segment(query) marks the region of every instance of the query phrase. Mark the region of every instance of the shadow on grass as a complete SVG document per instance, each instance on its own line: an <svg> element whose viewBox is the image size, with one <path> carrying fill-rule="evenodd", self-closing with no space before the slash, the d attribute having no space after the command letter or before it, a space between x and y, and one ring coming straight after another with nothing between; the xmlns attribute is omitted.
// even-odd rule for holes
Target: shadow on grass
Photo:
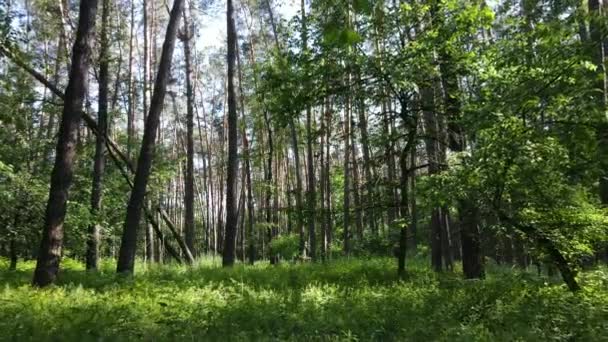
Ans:
<svg viewBox="0 0 608 342"><path fill-rule="evenodd" d="M426 261L410 260L408 277L404 280L397 279L394 262L390 259L340 260L327 264L236 266L228 270L203 264L191 268L174 265L145 268L140 262L136 275L128 278L116 276L112 263L104 263L98 273L85 272L80 265L66 262L57 286L45 291L29 287L33 267L25 263L15 272L0 271L0 281L7 285L0 293L0 340L136 340L376 340L380 341L403 340L495 341L518 340L601 340L607 331L608 293L602 281L607 275L601 272L590 278L598 282L579 296L572 295L562 286L549 284L524 272L492 272L486 281L463 281L458 274L435 275L426 265Z"/></svg>

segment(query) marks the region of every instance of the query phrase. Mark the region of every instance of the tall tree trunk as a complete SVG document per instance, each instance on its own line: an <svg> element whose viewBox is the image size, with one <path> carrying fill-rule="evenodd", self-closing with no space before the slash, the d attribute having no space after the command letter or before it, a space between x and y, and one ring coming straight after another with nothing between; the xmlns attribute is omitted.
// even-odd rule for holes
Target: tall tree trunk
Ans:
<svg viewBox="0 0 608 342"><path fill-rule="evenodd" d="M386 196L388 197L387 206L388 225L389 229L393 225L397 215L398 206L396 206L396 177L396 170L393 144L392 129L392 107L389 100L389 105L385 106L385 110L383 114L383 121L384 139L386 139L385 148L385 159L387 166Z"/></svg>
<svg viewBox="0 0 608 342"><path fill-rule="evenodd" d="M374 201L374 190L371 164L367 118L365 112L365 104L363 99L360 99L358 106L358 124L360 132L360 141L362 150L363 162L363 167L365 180L364 180L366 192L363 201L369 207L365 212L365 216L367 223L371 229L373 235L377 235L378 233L375 216Z"/></svg>
<svg viewBox="0 0 608 342"><path fill-rule="evenodd" d="M64 39L63 34L59 36L57 45L55 66L53 84L56 88L59 86L61 67L61 62L64 54L63 50L65 45L64 44ZM55 111L50 111L49 121L47 127L46 139L49 140L53 139L55 132ZM49 151L45 155L45 161L49 156L50 152L51 152L49 147Z"/></svg>
<svg viewBox="0 0 608 342"><path fill-rule="evenodd" d="M234 18L234 10L232 0L227 0L227 62L228 66L227 70L228 84L228 157L227 170L226 213L227 213L222 264L225 267L234 265L236 243L237 223L237 196L236 192L238 172L237 111L237 105L234 85L236 50L237 39Z"/></svg>
<svg viewBox="0 0 608 342"><path fill-rule="evenodd" d="M195 244L195 238L196 234L195 230L194 213L194 117L194 95L192 81L191 53L190 42L192 36L190 32L190 25L187 10L184 9L183 17L184 25L184 34L182 40L184 51L186 79L187 109L186 124L187 128L186 149L187 157L184 190L185 220L185 238L186 244L193 255L196 255Z"/></svg>
<svg viewBox="0 0 608 342"><path fill-rule="evenodd" d="M10 233L9 248L9 256L10 262L9 267L9 271L13 271L16 270L17 266L18 258L17 245L16 234L14 233ZM15 228L16 229L19 225L19 210L17 210L14 217L13 224L13 228Z"/></svg>
<svg viewBox="0 0 608 342"><path fill-rule="evenodd" d="M308 223L308 229L310 248L310 256L313 261L316 261L316 234L315 230L316 218L316 185L313 150L314 138L312 128L313 120L311 108L309 104L306 109L306 121L307 143L307 205L308 213L307 217ZM307 22L305 6L305 0L301 0L302 30L303 51L306 55L308 48L308 44L307 40L308 36L307 29Z"/></svg>
<svg viewBox="0 0 608 342"><path fill-rule="evenodd" d="M429 175L437 174L439 171L437 146L438 132L435 108L435 99L433 87L426 86L422 90L421 96L426 138L425 139L426 151L429 167L428 165ZM433 269L438 272L442 270L442 235L441 210L438 206L432 209L430 226L431 234L431 256Z"/></svg>
<svg viewBox="0 0 608 342"><path fill-rule="evenodd" d="M97 11L97 0L82 0L80 4L78 28L74 44L69 82L65 92L64 106L56 150L56 157L51 176L51 183L45 216L41 242L33 282L35 286L45 287L55 281L59 267L63 241L63 227L67 206L67 202L73 174L73 166L76 149L76 142L84 98L88 88L88 73L91 51L91 45L94 39L95 19Z"/></svg>
<svg viewBox="0 0 608 342"><path fill-rule="evenodd" d="M600 199L603 206L608 206L608 120L605 116L605 111L607 106L608 86L605 64L606 52L604 49L605 38L605 34L602 30L602 10L605 9L600 6L601 0L588 0L588 6L591 17L589 25L590 49L590 56L597 69L591 75L595 82L596 94L594 99L600 116L600 121L597 127L596 132L598 143L598 159L600 163L600 170L599 189Z"/></svg>
<svg viewBox="0 0 608 342"><path fill-rule="evenodd" d="M247 207L247 240L249 243L249 262L253 265L255 261L255 254L256 256L255 245L254 218L254 208L251 175L251 153L246 129L245 110L243 84L243 80L240 51L237 43L236 46L236 56L238 71L240 109L243 122L242 129L243 152L245 159L245 167L244 171L245 175L245 180ZM245 259L245 243L243 243L242 251L243 255L243 262ZM242 240L245 240L245 232L242 230Z"/></svg>
<svg viewBox="0 0 608 342"><path fill-rule="evenodd" d="M401 154L400 159L401 179L400 177L401 200L400 216L405 222L400 223L403 225L400 229L399 247L398 254L398 275L405 275L405 264L407 248L407 234L411 217L409 209L409 200L408 196L409 180L409 173L407 160L409 156L409 150L404 149Z"/></svg>
<svg viewBox="0 0 608 342"><path fill-rule="evenodd" d="M351 155L352 165L352 178L353 184L352 188L354 205L355 213L354 212L355 219L356 235L358 240L361 241L363 240L363 225L362 206L360 192L359 193L360 186L360 182L357 152L356 144L354 143L355 139L354 129L352 129L352 123L351 126L351 135L352 151Z"/></svg>
<svg viewBox="0 0 608 342"><path fill-rule="evenodd" d="M147 262L152 263L156 260L155 257L156 248L155 247L156 242L155 242L153 226L152 222L148 219L145 226L145 257ZM152 205L152 201L148 201L148 206L151 207Z"/></svg>
<svg viewBox="0 0 608 342"><path fill-rule="evenodd" d="M137 241L137 233L140 222L143 203L152 164L156 139L156 135L160 122L160 115L163 107L167 84L169 80L171 64L176 38L178 23L184 0L175 0L171 10L160 61L159 69L156 80L150 108L146 122L134 181L134 185L128 205L116 272L123 273L133 273Z"/></svg>
<svg viewBox="0 0 608 342"><path fill-rule="evenodd" d="M292 148L294 155L296 182L295 196L296 200L296 222L300 238L299 243L299 251L301 256L306 256L306 240L303 222L303 216L302 209L303 211L302 198L302 180L300 158L298 142L298 133L295 124L295 118L290 118L289 122L291 137Z"/></svg>
<svg viewBox="0 0 608 342"><path fill-rule="evenodd" d="M463 128L459 123L461 116L461 106L458 94L460 92L458 82L457 73L452 56L444 47L439 50L439 65L444 98L444 106L446 110L447 124L449 136L445 137L444 145L447 143L453 151L460 152L464 151L466 146L466 136ZM473 195L466 198L462 198L458 203L458 209L460 217L460 233L463 270L466 279L479 278L483 278L485 274L481 249L481 237L479 227L479 216Z"/></svg>
<svg viewBox="0 0 608 342"><path fill-rule="evenodd" d="M410 206L411 210L410 213L411 217L410 232L411 240L410 238L412 250L417 250L418 238L418 215L416 199L416 176L417 160L416 156L417 152L416 146L412 146L410 153L410 166L411 170L410 178L410 189L409 193L410 201Z"/></svg>
<svg viewBox="0 0 608 342"><path fill-rule="evenodd" d="M328 176L325 171L325 144L326 130L325 119L324 117L329 109L328 99L326 96L321 117L321 129L320 127L321 140L319 148L320 152L320 168L321 172L320 177L320 193L321 215L320 219L321 225L321 249L320 247L322 261L325 261L327 257L327 227L325 221L328 214L325 204L326 204L325 197L330 195L326 193L325 181Z"/></svg>
<svg viewBox="0 0 608 342"><path fill-rule="evenodd" d="M97 216L101 208L102 197L103 177L105 165L105 137L107 133L108 97L109 70L109 48L108 29L110 10L110 0L103 0L102 9L100 48L99 65L99 87L98 110L98 133L96 137L96 144L94 161L93 180L91 195L91 213L94 218L95 222L89 225L88 233L86 259L86 270L96 270L98 266L99 254L100 232L99 219Z"/></svg>
<svg viewBox="0 0 608 342"><path fill-rule="evenodd" d="M326 114L326 125L327 129L326 136L326 144L325 148L326 152L325 170L325 184L324 184L326 195L326 201L325 230L325 234L324 238L326 247L324 248L327 252L327 257L331 259L331 247L333 239L332 200L331 195L332 191L331 182L331 168L330 151L331 129L332 117L331 108L328 104L328 110Z"/></svg>
<svg viewBox="0 0 608 342"><path fill-rule="evenodd" d="M351 149L350 138L351 134L350 134L351 112L350 95L347 95L344 116L344 184L343 207L343 228L344 230L343 235L344 251L346 255L349 255L351 251L350 240L351 235L350 230L350 193L351 189L350 180L350 157ZM350 76L347 79L348 84L350 84Z"/></svg>
<svg viewBox="0 0 608 342"><path fill-rule="evenodd" d="M135 120L134 116L135 110L135 93L133 88L134 84L133 73L133 53L134 45L133 47L135 22L135 6L133 0L130 5L130 22L129 45L129 53L128 76L128 92L127 125L127 156L130 160L132 158L131 154L134 141L135 131Z"/></svg>

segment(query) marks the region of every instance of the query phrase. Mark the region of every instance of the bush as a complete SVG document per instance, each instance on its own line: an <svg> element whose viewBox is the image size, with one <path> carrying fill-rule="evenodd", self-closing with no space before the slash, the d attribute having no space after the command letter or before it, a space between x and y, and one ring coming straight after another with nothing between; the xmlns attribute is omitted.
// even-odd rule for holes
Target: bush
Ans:
<svg viewBox="0 0 608 342"><path fill-rule="evenodd" d="M299 235L295 234L288 234L276 237L271 241L269 245L271 258L279 258L284 259L291 260L295 258L299 255Z"/></svg>

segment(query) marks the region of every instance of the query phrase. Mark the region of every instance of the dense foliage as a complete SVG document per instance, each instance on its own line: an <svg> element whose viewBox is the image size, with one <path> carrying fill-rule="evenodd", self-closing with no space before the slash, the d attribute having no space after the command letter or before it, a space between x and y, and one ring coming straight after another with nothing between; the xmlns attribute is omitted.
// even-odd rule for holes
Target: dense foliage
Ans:
<svg viewBox="0 0 608 342"><path fill-rule="evenodd" d="M607 335L608 189L608 0L217 0L163 2L158 0L0 0L0 259L0 285L0 339L94 339L379 340L605 340Z"/></svg>
<svg viewBox="0 0 608 342"><path fill-rule="evenodd" d="M34 290L28 285L33 263L22 264L16 272L1 271L0 278L6 285L0 292L2 340L45 341L60 335L62 340L94 340L100 338L116 340L255 340L259 339L308 340L312 339L350 341L357 340L532 341L545 340L568 341L574 340L595 341L605 340L608 305L608 277L605 269L583 273L585 291L577 295L568 293L558 279L542 277L494 266L485 281L464 281L452 275L437 275L429 270L424 259L412 261L409 279L399 281L388 258L363 260L341 260L325 265L285 265L277 267L264 264L223 269L213 266L213 260L204 260L194 268L138 265L138 275L133 279L121 279L113 275L113 264L104 262L100 274L86 273L80 263L68 259L59 285L48 290Z"/></svg>

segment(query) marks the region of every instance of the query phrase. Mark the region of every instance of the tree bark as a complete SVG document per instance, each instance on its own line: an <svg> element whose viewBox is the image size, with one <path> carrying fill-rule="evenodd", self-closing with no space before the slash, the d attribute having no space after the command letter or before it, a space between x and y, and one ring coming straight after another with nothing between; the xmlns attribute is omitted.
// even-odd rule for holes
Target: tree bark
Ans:
<svg viewBox="0 0 608 342"><path fill-rule="evenodd" d="M94 39L95 19L97 11L97 0L82 0L80 4L78 29L73 49L70 77L65 93L65 98L62 118L59 131L59 136L56 149L56 157L51 176L51 184L44 222L41 242L33 282L35 286L44 287L54 282L58 273L63 243L63 225L67 208L67 202L72 181L74 160L76 152L76 141L81 117L83 101L88 88L88 73L91 51L91 45Z"/></svg>
<svg viewBox="0 0 608 342"><path fill-rule="evenodd" d="M193 255L196 255L195 244L195 238L196 234L195 230L194 213L194 140L193 136L194 132L194 95L192 81L191 52L190 45L191 36L189 18L184 8L183 18L184 24L184 35L182 38L184 52L186 79L187 110L186 123L187 128L186 149L187 157L184 190L185 218L184 217L185 227L185 236L186 244Z"/></svg>
<svg viewBox="0 0 608 342"><path fill-rule="evenodd" d="M237 36L234 19L234 10L232 0L227 0L227 53L228 101L228 157L226 181L227 182L226 201L226 226L224 240L224 245L222 263L225 268L233 265L235 261L236 238L237 228L237 196L236 192L238 172L237 111L237 105L234 85L235 67Z"/></svg>
<svg viewBox="0 0 608 342"><path fill-rule="evenodd" d="M133 47L135 20L134 15L135 9L134 2L131 2L130 11L130 22L129 45L128 81L128 93L127 124L127 158L131 158L132 147L134 142L135 130L135 120L134 116L135 112L135 96L133 88L134 84L133 75Z"/></svg>
<svg viewBox="0 0 608 342"><path fill-rule="evenodd" d="M289 118L289 125L291 137L292 148L294 155L296 182L295 196L296 200L296 224L300 238L299 243L299 251L301 256L305 256L306 250L306 240L303 220L302 189L302 181L300 157L298 142L298 133L295 126L294 118Z"/></svg>
<svg viewBox="0 0 608 342"><path fill-rule="evenodd" d="M137 240L137 233L141 217L141 210L144 203L144 198L150 173L156 140L156 134L160 121L160 116L163 106L167 84L169 80L171 64L176 38L177 27L184 0L175 0L171 11L164 42L159 69L156 80L149 113L147 118L134 181L134 185L128 205L116 272L133 274Z"/></svg>
<svg viewBox="0 0 608 342"><path fill-rule="evenodd" d="M344 230L343 235L344 253L349 256L351 251L350 238L350 193L351 189L350 182L350 156L351 150L350 139L351 107L350 100L350 95L347 95L344 117L344 172L343 217L343 228ZM350 83L350 77L348 77L346 82Z"/></svg>
<svg viewBox="0 0 608 342"><path fill-rule="evenodd" d="M466 279L484 278L485 274L482 251L481 250L481 236L479 231L478 218L479 214L478 209L468 198L460 201L459 205L460 221L460 232L462 248L462 258L463 272Z"/></svg>
<svg viewBox="0 0 608 342"><path fill-rule="evenodd" d="M358 110L359 112L359 130L361 145L361 151L363 155L363 173L365 177L365 196L363 200L369 207L365 212L366 221L374 235L378 235L378 227L376 223L376 218L375 211L372 204L374 203L374 189L371 162L370 158L369 135L367 131L367 118L365 114L365 105L361 99Z"/></svg>
<svg viewBox="0 0 608 342"><path fill-rule="evenodd" d="M251 170L251 152L247 135L246 124L242 124L242 133L243 151L245 162L245 167L244 171L245 175L245 180L247 207L247 241L249 242L248 249L249 263L253 265L255 262L256 253L255 248L254 213L253 193L252 189ZM240 54L240 51L236 43L236 56L238 71L240 109L243 123L246 123L245 116L245 110L243 84L243 79ZM243 243L243 262L245 259L245 243ZM242 231L243 241L246 233Z"/></svg>
<svg viewBox="0 0 608 342"><path fill-rule="evenodd" d="M596 89L594 102L598 110L598 114L600 118L596 131L596 135L598 142L598 158L600 166L599 191L601 204L608 207L608 120L605 116L605 111L607 106L608 86L605 64L606 52L604 49L605 35L602 30L602 10L605 9L600 6L601 0L589 0L588 5L589 13L591 16L589 24L590 50L590 56L597 69L592 73L591 78L595 81L594 85Z"/></svg>
<svg viewBox="0 0 608 342"><path fill-rule="evenodd" d="M12 235L9 242L9 259L10 257L9 271L15 271L17 267L18 258L16 238Z"/></svg>
<svg viewBox="0 0 608 342"><path fill-rule="evenodd" d="M422 104L426 138L425 137L426 152L429 165L428 170L431 175L439 172L439 168L437 158L437 142L438 132L436 117L436 113L434 113L435 105L434 92L431 87L425 86L422 90ZM431 230L431 253L432 265L435 271L439 272L443 269L442 264L442 237L441 212L440 208L436 207L432 209L430 226Z"/></svg>
<svg viewBox="0 0 608 342"><path fill-rule="evenodd" d="M97 126L99 131L96 137L96 141L91 198L91 213L95 222L89 225L88 232L86 259L86 270L94 270L98 269L100 236L100 228L98 215L101 208L103 184L103 177L105 166L105 137L107 133L108 97L109 75L109 51L108 24L110 12L110 0L103 0L102 10L100 43L99 70L98 119Z"/></svg>
<svg viewBox="0 0 608 342"><path fill-rule="evenodd" d="M135 173L135 169L130 161L124 153L119 149L117 144L106 134L105 136L106 148L113 162L120 171L123 177L131 189L134 187L129 176L130 173ZM43 75L28 65L14 53L0 46L0 51L13 62L50 90L65 102L66 95L52 83L46 79ZM84 111L79 111L87 127L96 134L100 134L99 133L96 121ZM154 229L156 230L158 226L157 222L152 215L147 215L147 219L152 223ZM146 207L144 209L151 212L153 212ZM173 224L169 221L166 221L167 224ZM211 169L209 169L210 177L211 179ZM212 191L213 194L213 187L211 187ZM159 236L159 240L162 240Z"/></svg>
<svg viewBox="0 0 608 342"><path fill-rule="evenodd" d="M401 154L400 158L401 180L400 178L401 198L400 216L405 222L400 223L403 225L400 230L398 257L398 273L401 277L406 273L405 263L407 250L407 234L411 217L409 209L409 199L408 195L409 181L409 173L407 161L409 157L409 150L404 149Z"/></svg>
<svg viewBox="0 0 608 342"><path fill-rule="evenodd" d="M311 106L309 104L306 109L306 121L307 143L307 201L308 213L307 217L308 223L308 229L310 249L310 256L312 261L316 261L316 234L315 230L316 218L316 185L313 150L314 138L312 127L312 123L313 119ZM308 49L308 44L307 40L308 36L307 29L307 23L305 7L305 0L301 0L302 26L302 32L303 50L306 54Z"/></svg>

